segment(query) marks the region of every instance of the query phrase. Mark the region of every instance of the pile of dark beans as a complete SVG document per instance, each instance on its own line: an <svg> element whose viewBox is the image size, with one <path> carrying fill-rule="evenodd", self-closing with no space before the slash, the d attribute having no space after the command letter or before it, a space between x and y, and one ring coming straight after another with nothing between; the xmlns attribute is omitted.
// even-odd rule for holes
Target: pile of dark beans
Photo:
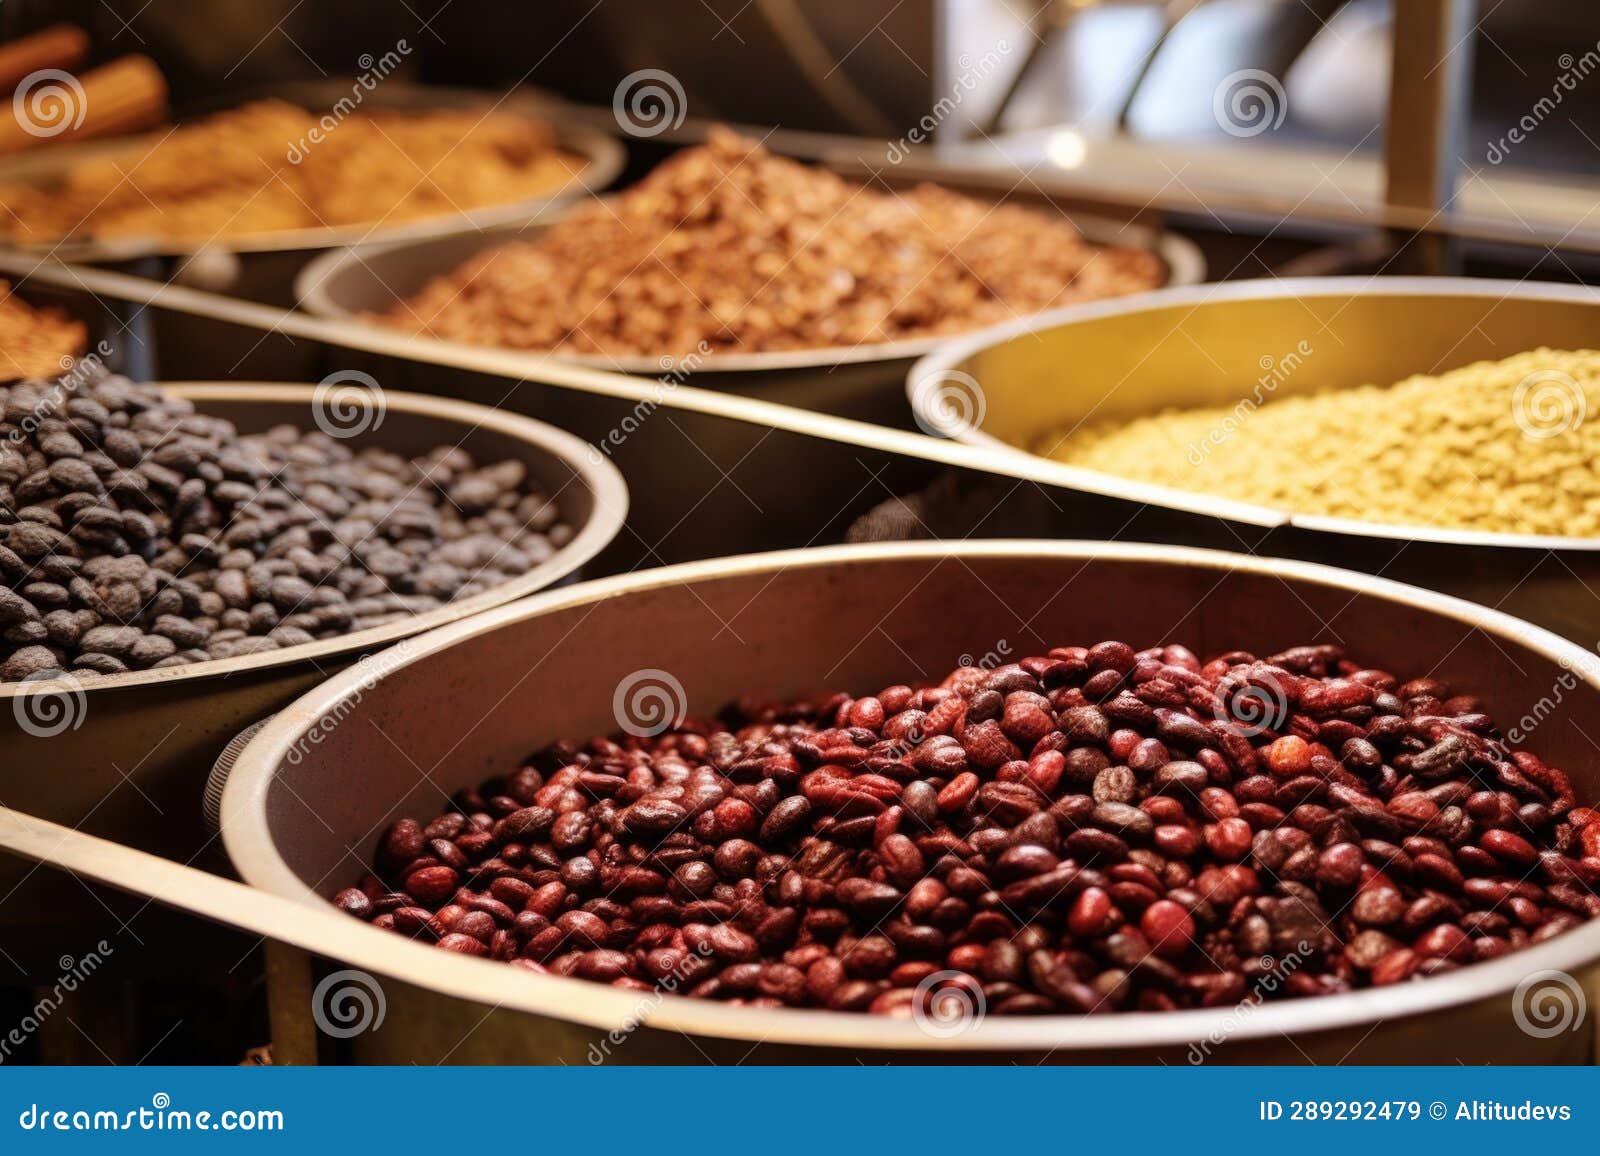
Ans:
<svg viewBox="0 0 1600 1156"><path fill-rule="evenodd" d="M0 391L0 682L60 674L96 676L267 652L345 634L439 607L512 578L545 558L572 537L556 508L513 460L479 468L461 449L444 447L416 460L287 426L244 437L229 422L197 413L191 404L119 377L100 375L71 385L22 381Z"/></svg>
<svg viewBox="0 0 1600 1156"><path fill-rule="evenodd" d="M742 1003L908 1014L956 984L993 1014L1165 1010L1341 992L1446 972L1548 939L1600 913L1600 813L1577 805L1567 776L1528 752L1510 749L1478 701L1428 677L1410 681L1346 660L1334 646L1305 646L1263 659L1234 651L1203 664L1181 645L1146 650L1108 642L1060 648L991 670L961 668L935 687L891 686L870 697L731 707L721 723L688 722L656 738L555 743L511 774L458 794L451 810L427 823L401 819L380 840L374 873L334 898L347 913L447 950L637 989L659 988Z"/></svg>

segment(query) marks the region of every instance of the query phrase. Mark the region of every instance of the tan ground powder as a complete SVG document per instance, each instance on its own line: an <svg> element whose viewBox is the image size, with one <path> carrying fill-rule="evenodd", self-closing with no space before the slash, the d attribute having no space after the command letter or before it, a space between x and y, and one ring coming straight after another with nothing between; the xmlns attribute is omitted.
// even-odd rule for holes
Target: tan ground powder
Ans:
<svg viewBox="0 0 1600 1156"><path fill-rule="evenodd" d="M1059 461L1124 477L1298 512L1385 522L1531 534L1600 537L1600 352L1538 349L1496 362L1480 362L1437 376L1418 375L1388 387L1370 386L1267 400L1257 408L1249 398L1237 406L1166 412L1128 422L1089 424L1043 437L1035 450Z"/></svg>
<svg viewBox="0 0 1600 1156"><path fill-rule="evenodd" d="M0 239L37 246L65 238L162 237L190 240L326 226L390 225L546 195L567 183L586 163L558 147L554 129L545 122L485 108L409 111L381 109L354 112L338 123L283 101L262 99L157 135L158 143L74 164L57 183L0 183Z"/></svg>
<svg viewBox="0 0 1600 1156"><path fill-rule="evenodd" d="M9 283L0 280L0 383L23 378L55 378L70 368L72 360L84 351L87 341L87 327L60 308L52 306L36 307L14 294Z"/></svg>

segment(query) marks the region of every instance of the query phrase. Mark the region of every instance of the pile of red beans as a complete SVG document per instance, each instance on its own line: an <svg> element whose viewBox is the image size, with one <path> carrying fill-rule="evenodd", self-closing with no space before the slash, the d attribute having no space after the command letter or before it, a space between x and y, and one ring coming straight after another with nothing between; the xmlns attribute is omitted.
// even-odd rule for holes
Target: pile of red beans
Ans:
<svg viewBox="0 0 1600 1156"><path fill-rule="evenodd" d="M994 669L960 668L938 685L785 704L740 702L718 722L689 720L655 737L556 743L507 776L458 794L450 811L426 823L404 818L382 836L373 874L334 899L348 913L447 950L621 986L768 1005L913 1014L951 987L962 987L991 1014L1162 1010L1341 992L1437 974L1540 942L1600 913L1600 812L1577 805L1568 776L1528 752L1511 749L1477 700L1428 677L1407 682L1348 660L1333 646L1303 646L1265 659L1233 651L1203 663L1181 645L1146 650L1105 642L1060 648Z"/></svg>

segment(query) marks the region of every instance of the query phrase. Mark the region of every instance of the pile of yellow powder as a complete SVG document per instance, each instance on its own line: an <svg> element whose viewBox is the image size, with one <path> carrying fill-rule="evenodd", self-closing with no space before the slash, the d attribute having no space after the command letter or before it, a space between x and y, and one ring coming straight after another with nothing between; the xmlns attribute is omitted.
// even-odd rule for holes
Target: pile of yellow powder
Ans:
<svg viewBox="0 0 1600 1156"><path fill-rule="evenodd" d="M1085 425L1046 436L1035 451L1069 464L1146 482L1307 514L1474 530L1583 537L1600 536L1600 352L1539 349L1494 362L1480 362L1437 376L1419 375L1397 383L1277 398L1253 389L1236 406L1170 411L1129 421Z"/></svg>

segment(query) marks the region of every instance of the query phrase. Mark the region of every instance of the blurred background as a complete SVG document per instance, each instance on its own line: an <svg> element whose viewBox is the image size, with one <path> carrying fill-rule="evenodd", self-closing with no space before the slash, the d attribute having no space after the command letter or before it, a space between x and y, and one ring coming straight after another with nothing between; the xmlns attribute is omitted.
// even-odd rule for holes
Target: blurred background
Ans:
<svg viewBox="0 0 1600 1156"><path fill-rule="evenodd" d="M338 21L304 0L226 0L202 6L170 0L10 0L0 10L0 36L7 40L66 20L89 31L91 65L134 53L149 55L166 75L176 113L224 105L265 86L354 74L363 54L406 38L410 47L399 76L416 82L492 89L529 84L589 105L608 106L620 78L644 67L668 71L686 90L691 134L707 120L929 145L944 164L1006 169L1083 185L1133 206L1205 201L1203 216L1243 222L1255 208L1289 231L1327 231L1386 201L1383 159L1392 92L1402 93L1401 116L1410 115L1407 83L1448 90L1441 146L1451 209L1507 234L1585 228L1600 160L1600 87L1586 82L1600 67L1600 7L1544 0L1509 3L1421 0L876 0L847 4L805 0L561 0L517 7L477 0L342 3ZM1398 45L1408 76L1394 77L1397 4L1403 21L1453 20L1447 45Z"/></svg>

